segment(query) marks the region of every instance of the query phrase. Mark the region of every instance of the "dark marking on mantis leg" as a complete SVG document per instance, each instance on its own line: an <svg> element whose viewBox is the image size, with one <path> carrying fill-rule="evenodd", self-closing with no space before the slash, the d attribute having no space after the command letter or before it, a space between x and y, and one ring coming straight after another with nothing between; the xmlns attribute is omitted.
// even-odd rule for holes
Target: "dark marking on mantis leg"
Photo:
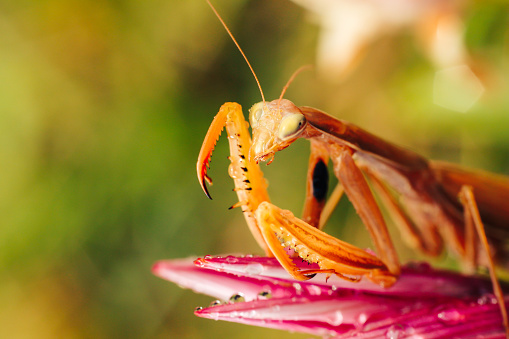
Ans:
<svg viewBox="0 0 509 339"><path fill-rule="evenodd" d="M316 199L316 200L320 202L324 201L327 195L329 180L329 176L327 166L321 158L316 164L313 173L312 179L313 195Z"/></svg>

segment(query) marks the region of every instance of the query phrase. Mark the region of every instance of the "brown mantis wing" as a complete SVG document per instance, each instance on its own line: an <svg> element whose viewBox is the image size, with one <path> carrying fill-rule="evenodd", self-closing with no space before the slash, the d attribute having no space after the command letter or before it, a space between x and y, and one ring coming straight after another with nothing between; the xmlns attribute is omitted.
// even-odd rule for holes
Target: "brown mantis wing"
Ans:
<svg viewBox="0 0 509 339"><path fill-rule="evenodd" d="M334 118L319 110L308 107L300 107L308 122L318 130L332 138L338 143L351 148L355 153L354 157L361 168L365 169L378 178L387 183L402 196L403 204L416 216L417 222L422 224L437 223L431 218L436 218L437 213L450 224L448 233L457 237L458 243L454 246L456 251L461 255L463 251L463 236L461 206L457 198L462 185L468 184L473 187L481 216L487 225L487 233L489 238L499 242L501 234L509 237L508 223L509 211L506 206L509 199L509 178L478 171L466 170L458 166L444 162L428 161L418 154L388 142L350 123ZM418 205L423 203L435 213L420 211ZM421 225L421 232L432 231L434 227Z"/></svg>
<svg viewBox="0 0 509 339"><path fill-rule="evenodd" d="M442 185L445 194L453 200L463 185L470 185L474 190L478 207L482 218L485 223L491 226L504 230L509 234L508 226L509 212L508 206L509 202L509 178L502 176L478 170L466 169L454 164L440 161L431 161L430 165L435 175L436 180Z"/></svg>
<svg viewBox="0 0 509 339"><path fill-rule="evenodd" d="M350 123L346 121L340 120L314 108L304 106L299 108L304 115L309 123L321 131L339 140L341 144L345 144L353 149L360 150L374 154L391 161L399 166L403 166L413 170L417 170L428 167L427 160L418 154L388 142Z"/></svg>
<svg viewBox="0 0 509 339"><path fill-rule="evenodd" d="M495 258L500 262L507 262L509 255L509 251L506 245L509 238L509 210L507 207L509 203L509 180L507 177L490 173L484 171L462 168L457 165L440 161L431 161L430 165L434 173L437 180L441 184L444 194L458 205L458 201L454 199L463 186L468 185L472 187L480 214L485 226L487 236L495 251Z"/></svg>
<svg viewBox="0 0 509 339"><path fill-rule="evenodd" d="M486 223L486 233L493 246L501 253L509 236L508 220L509 216L509 178L477 170L468 170L446 162L429 161L418 154L388 142L350 123L334 118L319 110L308 107L299 107L309 123L323 134L327 135L337 143L348 147L353 151L356 162L367 176L386 183L400 195L400 201L423 236L427 238L429 253L439 253L440 245L435 233L440 232L445 239L453 242L448 245L462 257L464 253L464 224L461 205L457 197L463 185L472 186L482 220ZM437 229L437 223L444 229Z"/></svg>
<svg viewBox="0 0 509 339"><path fill-rule="evenodd" d="M308 122L313 128L305 137L316 143L320 142L331 151L339 146L349 149L356 164L367 176L388 184L394 190L399 193L402 201L406 208L411 220L414 221L424 244L421 248L426 248L426 253L437 254L441 249L441 241L436 228L437 220L444 219L442 224L446 225L444 232L449 234L448 238L459 240L454 243L454 250L463 255L463 242L459 228L461 215L458 211L449 213L443 211L443 205L454 211L455 207L448 201L444 201L426 159L415 153L390 143L365 131L358 127L345 121L336 119L318 110L307 107L300 107L301 111L305 116ZM379 213L375 205L369 208L375 213ZM383 219L378 224L384 228Z"/></svg>

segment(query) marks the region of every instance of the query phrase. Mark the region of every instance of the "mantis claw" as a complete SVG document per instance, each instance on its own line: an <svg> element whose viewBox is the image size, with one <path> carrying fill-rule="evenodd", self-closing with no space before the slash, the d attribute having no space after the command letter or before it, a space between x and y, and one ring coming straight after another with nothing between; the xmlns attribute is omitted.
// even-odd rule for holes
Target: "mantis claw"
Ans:
<svg viewBox="0 0 509 339"><path fill-rule="evenodd" d="M201 179L199 174L199 181L203 191L204 191L207 197L211 200L212 200L212 198L208 191L207 184L206 186L205 181L212 185L212 180L207 174L203 173L202 175L201 173Z"/></svg>
<svg viewBox="0 0 509 339"><path fill-rule="evenodd" d="M225 104L221 108L217 115L215 117L207 132L200 151L197 163L197 176L203 191L210 200L212 198L208 191L205 181L212 185L212 179L207 174L207 172L213 151L217 142L226 123L227 115L231 109L230 105Z"/></svg>

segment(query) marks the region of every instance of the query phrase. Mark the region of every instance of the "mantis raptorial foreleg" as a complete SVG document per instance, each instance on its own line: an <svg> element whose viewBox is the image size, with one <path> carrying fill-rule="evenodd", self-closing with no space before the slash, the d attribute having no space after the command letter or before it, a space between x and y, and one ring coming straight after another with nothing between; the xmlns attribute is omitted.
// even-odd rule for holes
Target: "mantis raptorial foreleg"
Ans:
<svg viewBox="0 0 509 339"><path fill-rule="evenodd" d="M364 276L382 286L388 287L396 281L400 266L390 269L385 261L359 248L337 239L296 217L289 211L281 209L270 203L266 188L267 184L257 163L248 158L251 141L240 105L233 103L226 103L221 108L210 127L200 153L197 166L197 171L200 181L206 192L205 179L211 184L211 179L206 175L207 167L213 149L222 129L221 124L226 126L230 148L230 162L229 172L234 180L239 201L234 207L241 206L249 227L255 238L268 255L274 255L290 274L296 279L305 280L318 273L324 273L328 276L334 274L343 279L351 281L358 281ZM318 264L319 268L302 271L296 267L287 252L288 248L292 250L305 261ZM377 246L384 250L388 239L382 239ZM315 163L326 161L325 157L317 156ZM322 206L310 208L320 215ZM356 189L348 186L350 191L357 195ZM337 203L340 195L336 194L333 203Z"/></svg>
<svg viewBox="0 0 509 339"><path fill-rule="evenodd" d="M207 196L210 198L205 181L211 185L212 181L207 175L207 169L211 158L212 152L223 128L226 126L230 149L230 158L231 164L229 168L229 173L234 181L239 202L231 207L243 206L244 215L249 228L255 239L268 256L272 256L271 252L263 238L254 216L254 212L260 203L264 201L270 201L266 190L267 184L259 167L249 156L251 141L247 123L244 118L240 104L228 102L222 105L218 113L210 126L201 148L197 164L197 172L200 183Z"/></svg>
<svg viewBox="0 0 509 339"><path fill-rule="evenodd" d="M340 278L355 282L360 280L361 276L366 276L371 281L385 287L391 286L397 278L380 259L359 248L331 236L295 217L290 211L284 210L267 202L263 202L259 206L255 214L265 240L275 256L285 268L295 279L306 280L318 273L335 274ZM309 262L318 264L321 269L302 270L296 267L284 248L292 249L303 259Z"/></svg>

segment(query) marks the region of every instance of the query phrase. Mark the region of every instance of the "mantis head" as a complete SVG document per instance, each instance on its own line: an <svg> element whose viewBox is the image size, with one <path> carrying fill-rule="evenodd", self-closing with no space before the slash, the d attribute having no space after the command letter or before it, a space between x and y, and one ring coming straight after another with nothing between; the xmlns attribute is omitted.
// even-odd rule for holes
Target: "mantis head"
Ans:
<svg viewBox="0 0 509 339"><path fill-rule="evenodd" d="M252 106L249 112L249 119L252 129L253 141L249 156L257 162L269 160L271 162L275 153L287 147L300 136L305 129L307 124L305 117L296 105L285 99L268 102L260 102Z"/></svg>

